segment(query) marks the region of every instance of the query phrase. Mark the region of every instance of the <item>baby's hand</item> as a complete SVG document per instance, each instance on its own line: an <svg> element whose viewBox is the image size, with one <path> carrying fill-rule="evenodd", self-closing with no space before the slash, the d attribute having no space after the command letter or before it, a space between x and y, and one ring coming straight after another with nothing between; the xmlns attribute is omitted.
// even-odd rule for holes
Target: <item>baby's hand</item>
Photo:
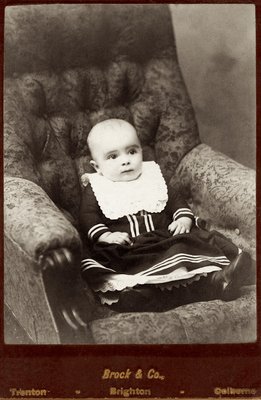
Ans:
<svg viewBox="0 0 261 400"><path fill-rule="evenodd" d="M191 219L187 217L182 217L177 220L172 222L168 227L168 229L172 234L173 232L173 236L177 234L189 233L191 229L192 225L192 219Z"/></svg>
<svg viewBox="0 0 261 400"><path fill-rule="evenodd" d="M120 244L127 244L131 245L132 243L132 242L127 232L106 232L99 237L98 242L103 242L113 244L113 243Z"/></svg>

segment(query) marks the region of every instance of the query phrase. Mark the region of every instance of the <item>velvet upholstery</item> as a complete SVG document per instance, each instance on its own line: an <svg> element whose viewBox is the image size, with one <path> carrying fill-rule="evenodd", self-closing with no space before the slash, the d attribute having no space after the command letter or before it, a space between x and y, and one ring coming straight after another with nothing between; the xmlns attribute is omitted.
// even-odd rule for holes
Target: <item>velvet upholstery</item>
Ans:
<svg viewBox="0 0 261 400"><path fill-rule="evenodd" d="M78 261L74 263L68 276L61 271L42 270L39 262L55 249L68 248L76 260L81 257L82 245L77 227L81 188L80 177L82 173L90 170L86 136L95 123L110 117L124 118L133 123L136 128L144 149L144 160L156 159L167 181L183 192L195 212L206 219L209 226L223 231L237 243L255 255L254 173L200 143L195 115L179 67L170 16L167 5L78 5L23 6L6 8L5 35L4 131L5 179L5 275L5 303L35 343L80 342L118 343L121 325L130 333L120 340L141 343L180 343L236 341L253 341L255 334L255 292L250 288L240 299L224 304L220 301L189 305L161 314L116 314L98 304L87 286L80 281ZM206 339L203 326L213 319L217 320L216 327ZM62 328L67 321L75 334L67 337ZM75 327L75 309L81 314L79 333ZM32 311L27 301L36 306L33 316L33 325L26 320ZM27 277L23 291L19 292L19 283L25 273ZM12 259L15 258L16 280L12 273ZM226 318L226 335L222 338L222 325ZM37 289L42 295L35 301ZM17 306L19 295L23 307ZM23 269L19 270L20 256ZM66 313L63 301L67 304Z"/></svg>
<svg viewBox="0 0 261 400"><path fill-rule="evenodd" d="M184 192L192 207L195 215L200 215L207 223L207 229L217 229L231 239L236 245L250 253L255 260L256 256L256 242L255 238L256 226L256 207L255 200L256 196L255 185L255 171L245 167L219 152L215 151L205 144L200 144L187 154L180 163L174 176L170 183Z"/></svg>
<svg viewBox="0 0 261 400"><path fill-rule="evenodd" d="M242 343L255 341L256 322L255 317L255 291L249 286L238 300L227 303L225 303L220 300L205 302L201 302L185 305L163 313L145 313L139 314L129 313L109 317L106 319L97 319L91 323L91 329L97 343L104 344L133 344L137 343L150 344L195 344L203 343L207 344L214 343ZM241 317L251 312L251 319Z"/></svg>

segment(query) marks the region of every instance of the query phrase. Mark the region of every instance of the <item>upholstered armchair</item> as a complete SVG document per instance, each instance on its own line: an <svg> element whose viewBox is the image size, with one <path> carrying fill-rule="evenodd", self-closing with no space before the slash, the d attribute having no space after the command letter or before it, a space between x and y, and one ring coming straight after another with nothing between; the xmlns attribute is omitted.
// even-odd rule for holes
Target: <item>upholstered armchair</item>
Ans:
<svg viewBox="0 0 261 400"><path fill-rule="evenodd" d="M86 142L88 132L95 123L109 117L125 118L134 124L142 143L146 160L155 159L160 165L167 181L183 193L196 215L205 219L208 228L222 232L255 258L255 173L201 142L193 109L180 71L170 13L167 5L105 5L81 4L7 7L5 18L4 147L5 187L4 243L5 291L5 327L19 326L25 334L24 343L48 344L71 343L225 343L250 342L255 340L255 287L246 284L239 299L229 302L218 300L188 304L163 313L117 313L99 304L80 275L80 262L83 246L78 226L78 217L81 189L81 174L91 172Z"/></svg>

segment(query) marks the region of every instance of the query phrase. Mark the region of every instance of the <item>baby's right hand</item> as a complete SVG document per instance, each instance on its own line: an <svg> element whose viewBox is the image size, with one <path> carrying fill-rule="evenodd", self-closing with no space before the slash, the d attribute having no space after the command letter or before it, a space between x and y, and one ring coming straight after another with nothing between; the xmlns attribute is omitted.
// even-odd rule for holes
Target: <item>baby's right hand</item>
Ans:
<svg viewBox="0 0 261 400"><path fill-rule="evenodd" d="M100 236L98 240L98 242L103 242L113 244L113 243L118 244L127 244L131 245L132 243L128 233L124 232L106 232Z"/></svg>

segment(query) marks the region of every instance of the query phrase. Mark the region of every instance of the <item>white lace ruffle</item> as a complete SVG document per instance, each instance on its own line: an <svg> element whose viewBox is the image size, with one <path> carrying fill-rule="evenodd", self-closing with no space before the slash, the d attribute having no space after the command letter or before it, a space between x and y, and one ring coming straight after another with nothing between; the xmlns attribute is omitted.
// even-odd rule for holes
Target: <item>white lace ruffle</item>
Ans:
<svg viewBox="0 0 261 400"><path fill-rule="evenodd" d="M150 276L143 275L111 274L106 275L106 281L100 282L98 284L92 285L93 290L96 292L121 291L126 288L130 288L137 285L152 284L158 285L165 284L164 286L167 287L166 283L170 283L174 286L186 285L185 281L189 282L189 280L197 275L208 274L208 273L221 270L221 268L217 266L206 266L194 270L190 272L183 268L176 270L169 274L158 275ZM177 284L173 285L175 281Z"/></svg>
<svg viewBox="0 0 261 400"><path fill-rule="evenodd" d="M196 281L197 281L202 277L206 277L208 273L200 273L190 278L180 281L174 281L159 285L155 285L155 287L157 287L162 290L160 291L166 291L164 290L170 291L174 289L172 288L178 288L181 286L185 287ZM102 305L103 304L111 305L118 302L119 300L120 295L120 291L111 291L101 292L102 291L98 292L98 294Z"/></svg>
<svg viewBox="0 0 261 400"><path fill-rule="evenodd" d="M114 220L130 214L135 214L140 211L144 210L151 213L159 213L165 208L168 198L168 192L166 183L162 175L159 165L152 161L147 162L143 162L142 173L138 179L126 182L114 182L97 173L85 174L81 177L82 184L86 186L87 178L90 183L98 203L104 215L109 219Z"/></svg>
<svg viewBox="0 0 261 400"><path fill-rule="evenodd" d="M133 287L139 284L152 283L143 279L139 281L132 276L121 274L116 275L111 275L108 281L104 282L96 287L95 291L96 291L99 297L102 304L106 304L110 305L119 301L120 291L124 289ZM162 290L171 290L174 288L178 288L181 286L187 286L198 280L209 273L216 271L221 270L221 268L216 266L209 266L207 267L203 267L193 271L189 272L184 271L182 275L177 274L176 279L170 281L166 281L168 275L163 275L159 276L159 282L162 282L154 285Z"/></svg>

